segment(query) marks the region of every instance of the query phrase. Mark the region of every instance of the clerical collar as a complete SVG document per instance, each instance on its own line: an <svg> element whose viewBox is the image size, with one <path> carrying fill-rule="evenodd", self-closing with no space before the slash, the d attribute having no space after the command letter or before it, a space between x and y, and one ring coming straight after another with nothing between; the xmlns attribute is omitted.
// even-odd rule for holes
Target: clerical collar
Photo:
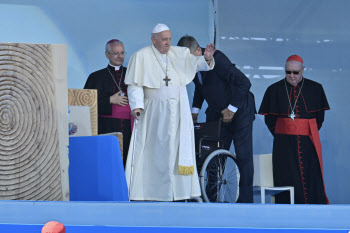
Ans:
<svg viewBox="0 0 350 233"><path fill-rule="evenodd" d="M111 65L109 62L109 66L113 67L115 70L115 71L119 70L121 66L117 66Z"/></svg>

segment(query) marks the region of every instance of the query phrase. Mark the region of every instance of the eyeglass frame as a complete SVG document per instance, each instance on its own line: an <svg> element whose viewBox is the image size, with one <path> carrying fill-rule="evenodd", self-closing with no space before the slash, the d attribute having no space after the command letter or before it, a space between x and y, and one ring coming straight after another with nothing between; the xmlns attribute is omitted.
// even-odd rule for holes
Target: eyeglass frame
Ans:
<svg viewBox="0 0 350 233"><path fill-rule="evenodd" d="M304 67L305 66L302 66L299 71L289 71L285 70L285 73L290 75L291 74L293 73L294 75L298 75L300 72Z"/></svg>
<svg viewBox="0 0 350 233"><path fill-rule="evenodd" d="M127 52L119 53L113 53L109 52L107 53L113 56L120 56L118 55L126 56L127 54Z"/></svg>

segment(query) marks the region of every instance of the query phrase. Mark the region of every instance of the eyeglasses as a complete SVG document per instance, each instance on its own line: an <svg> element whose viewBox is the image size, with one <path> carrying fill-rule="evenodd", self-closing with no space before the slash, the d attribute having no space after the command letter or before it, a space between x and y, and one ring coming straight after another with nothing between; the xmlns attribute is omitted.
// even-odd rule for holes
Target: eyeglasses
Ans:
<svg viewBox="0 0 350 233"><path fill-rule="evenodd" d="M301 72L300 71L305 67L302 66L299 71L287 71L286 69L285 73L288 74L294 73L292 74L297 75Z"/></svg>
<svg viewBox="0 0 350 233"><path fill-rule="evenodd" d="M118 53L120 52L116 53L113 53L107 52L113 56L124 56L128 53L124 52Z"/></svg>

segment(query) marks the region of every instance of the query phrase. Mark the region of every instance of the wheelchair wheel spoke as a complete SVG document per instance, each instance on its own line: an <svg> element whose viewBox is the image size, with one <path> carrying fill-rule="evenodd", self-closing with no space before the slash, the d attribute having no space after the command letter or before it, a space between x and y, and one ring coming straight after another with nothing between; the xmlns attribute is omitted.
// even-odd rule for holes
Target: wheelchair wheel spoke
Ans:
<svg viewBox="0 0 350 233"><path fill-rule="evenodd" d="M234 157L229 152L224 150L220 150L219 153L214 152L211 156L207 158L203 164L202 172L201 183L202 188L203 196L206 201L215 202L225 203L236 202L238 197L239 183L240 174Z"/></svg>

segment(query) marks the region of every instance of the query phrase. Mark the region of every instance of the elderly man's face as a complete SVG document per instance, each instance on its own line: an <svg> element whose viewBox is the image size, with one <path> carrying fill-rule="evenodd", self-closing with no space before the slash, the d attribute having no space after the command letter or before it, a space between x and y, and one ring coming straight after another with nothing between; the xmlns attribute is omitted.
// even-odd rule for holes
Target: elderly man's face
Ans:
<svg viewBox="0 0 350 233"><path fill-rule="evenodd" d="M120 44L111 44L110 47L110 51L105 53L106 57L109 61L111 65L116 66L120 66L122 65L124 61L125 55L124 47Z"/></svg>
<svg viewBox="0 0 350 233"><path fill-rule="evenodd" d="M156 34L153 36L152 37L152 42L153 44L157 49L160 53L165 54L169 51L171 43L171 34L170 30L166 30Z"/></svg>
<svg viewBox="0 0 350 233"><path fill-rule="evenodd" d="M288 61L286 64L285 70L286 74L286 79L288 83L295 86L296 85L302 80L302 76L304 71L304 68L302 63L297 61Z"/></svg>

